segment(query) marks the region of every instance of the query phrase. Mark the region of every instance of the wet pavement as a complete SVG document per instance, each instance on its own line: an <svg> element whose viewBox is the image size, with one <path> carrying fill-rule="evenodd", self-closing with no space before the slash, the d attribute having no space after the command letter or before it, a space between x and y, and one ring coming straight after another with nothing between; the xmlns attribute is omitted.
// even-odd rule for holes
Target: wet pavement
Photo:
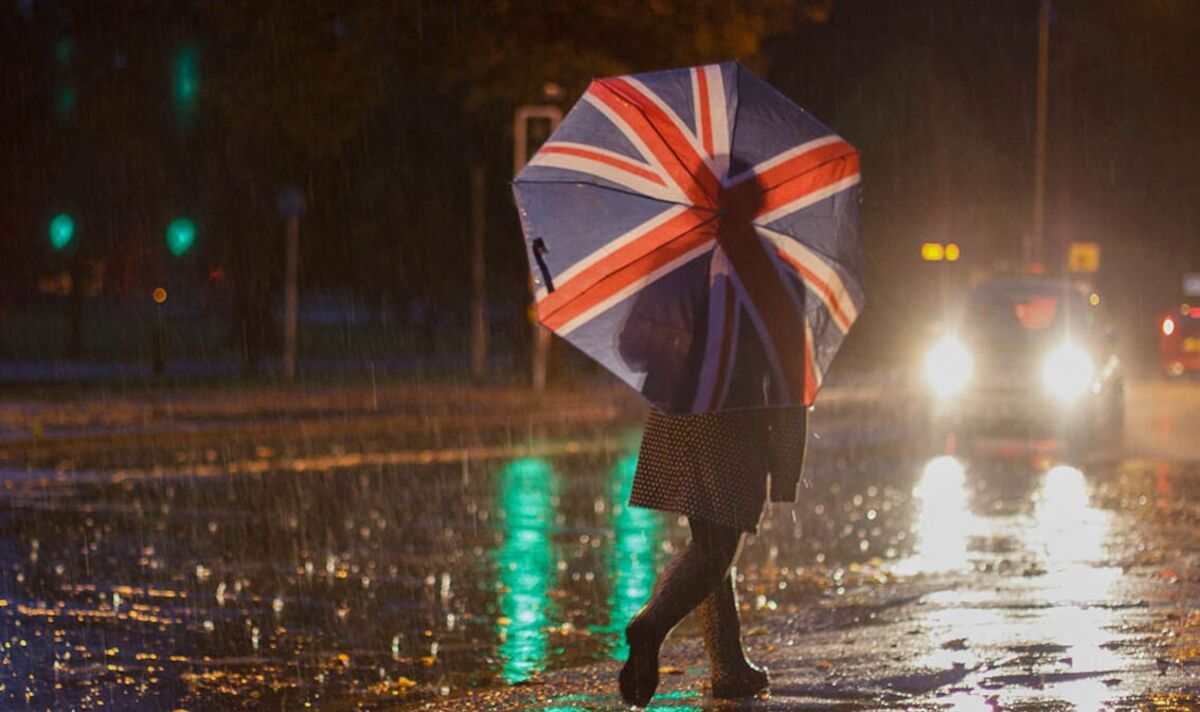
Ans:
<svg viewBox="0 0 1200 712"><path fill-rule="evenodd" d="M534 404L520 392L447 389L357 390L282 400L265 394L214 400L24 405L0 418L12 426L0 447L0 551L1 707L37 709L620 709L612 682L624 653L619 632L648 596L657 569L685 539L680 521L622 505L634 468L640 407L615 391L555 397ZM738 562L749 649L773 670L773 695L748 705L757 709L1193 709L1200 682L1200 448L1194 443L1200 388L1153 384L1131 394L1129 447L1070 464L1041 454L962 460L936 456L922 445L920 409L851 389L833 389L814 414L812 450L800 506L773 510ZM667 644L662 708L712 708L697 631L687 621Z"/></svg>

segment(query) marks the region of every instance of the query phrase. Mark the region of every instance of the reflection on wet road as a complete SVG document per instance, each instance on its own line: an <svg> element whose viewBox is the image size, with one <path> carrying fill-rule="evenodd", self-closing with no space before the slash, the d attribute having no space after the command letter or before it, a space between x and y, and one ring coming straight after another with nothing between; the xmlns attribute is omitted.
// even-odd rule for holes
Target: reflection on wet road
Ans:
<svg viewBox="0 0 1200 712"><path fill-rule="evenodd" d="M543 709L620 708L610 678L625 655L620 632L649 594L658 567L685 538L678 520L624 505L632 479L637 431L622 437L595 431L540 441L432 451L406 449L384 437L328 434L301 440L279 435L239 449L206 443L173 451L76 447L68 458L44 454L9 479L0 502L0 641L0 707L139 709L379 709L425 704L463 709L490 699ZM774 705L986 709L1011 703L1029 709L1089 708L1175 689L1200 660L1196 471L1179 462L1142 459L1082 468L1015 461L971 462L920 453L902 417L869 404L817 413L807 480L798 507L775 507L745 549L739 568L750 648L775 671ZM671 641L677 675L666 675L662 707L703 709L704 662L689 622Z"/></svg>

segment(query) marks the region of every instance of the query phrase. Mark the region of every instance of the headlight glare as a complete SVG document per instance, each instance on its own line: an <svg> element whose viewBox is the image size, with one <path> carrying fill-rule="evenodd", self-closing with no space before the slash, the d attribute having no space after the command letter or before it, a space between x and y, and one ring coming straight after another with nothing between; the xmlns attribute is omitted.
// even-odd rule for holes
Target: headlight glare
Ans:
<svg viewBox="0 0 1200 712"><path fill-rule="evenodd" d="M1084 394L1090 387L1095 374L1095 365L1087 351L1075 344L1065 343L1050 351L1043 364L1042 375L1043 385L1049 393L1061 401L1070 402Z"/></svg>
<svg viewBox="0 0 1200 712"><path fill-rule="evenodd" d="M947 336L932 347L926 355L924 367L926 379L939 397L950 397L961 391L970 379L973 369L973 362L969 350L955 337Z"/></svg>

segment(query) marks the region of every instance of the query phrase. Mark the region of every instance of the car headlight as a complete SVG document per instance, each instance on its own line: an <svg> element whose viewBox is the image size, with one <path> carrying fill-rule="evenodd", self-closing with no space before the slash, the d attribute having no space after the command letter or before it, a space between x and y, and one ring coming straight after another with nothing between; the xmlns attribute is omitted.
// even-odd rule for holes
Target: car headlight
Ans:
<svg viewBox="0 0 1200 712"><path fill-rule="evenodd" d="M1086 350L1072 343L1065 343L1050 351L1043 364L1042 373L1043 385L1050 394L1062 401L1069 402L1083 395L1091 386L1095 373L1095 364Z"/></svg>
<svg viewBox="0 0 1200 712"><path fill-rule="evenodd" d="M944 398L952 396L962 390L969 380L973 370L973 361L969 350L956 338L948 335L932 347L926 355L925 364L925 376L937 395Z"/></svg>

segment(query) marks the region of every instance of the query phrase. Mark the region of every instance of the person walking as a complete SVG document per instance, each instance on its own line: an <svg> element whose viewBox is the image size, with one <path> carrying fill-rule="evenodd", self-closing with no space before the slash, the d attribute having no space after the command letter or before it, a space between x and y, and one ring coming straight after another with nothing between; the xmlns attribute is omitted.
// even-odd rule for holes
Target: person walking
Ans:
<svg viewBox="0 0 1200 712"><path fill-rule="evenodd" d="M641 447L629 504L687 516L692 539L662 571L649 600L625 629L630 654L619 676L620 693L626 702L643 708L653 697L659 680L659 651L667 634L693 610L699 610L706 652L710 661L713 696L722 700L756 695L768 688L768 672L746 659L741 640L734 565L745 533L756 533L766 501L794 503L803 463L807 431L807 408L801 406L750 409L672 416L655 409L649 415Z"/></svg>

